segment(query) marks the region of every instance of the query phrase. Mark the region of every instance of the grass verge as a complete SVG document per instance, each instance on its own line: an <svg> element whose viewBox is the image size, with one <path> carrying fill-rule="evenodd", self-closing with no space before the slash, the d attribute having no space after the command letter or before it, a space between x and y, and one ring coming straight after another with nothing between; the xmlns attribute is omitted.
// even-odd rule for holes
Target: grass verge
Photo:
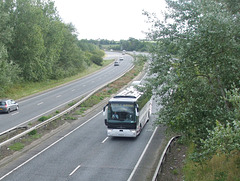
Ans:
<svg viewBox="0 0 240 181"><path fill-rule="evenodd" d="M85 70L74 76L69 77L64 79L56 80L47 80L40 82L24 82L20 84L16 84L9 89L4 95L4 97L8 97L16 100L27 96L31 95L50 89L64 84L78 79L88 75L94 72L99 70L113 62L115 60L104 60L103 62L103 66L99 66L95 64L93 64L88 68ZM0 95L1 97L1 93Z"/></svg>
<svg viewBox="0 0 240 181"><path fill-rule="evenodd" d="M186 181L240 181L240 152L238 152L234 151L229 157L225 157L227 156L223 154L214 155L212 159L205 162L205 164L200 165L188 158L186 160L184 168L183 167L184 179ZM195 146L191 145L188 148L188 154L186 155L190 155L193 151Z"/></svg>

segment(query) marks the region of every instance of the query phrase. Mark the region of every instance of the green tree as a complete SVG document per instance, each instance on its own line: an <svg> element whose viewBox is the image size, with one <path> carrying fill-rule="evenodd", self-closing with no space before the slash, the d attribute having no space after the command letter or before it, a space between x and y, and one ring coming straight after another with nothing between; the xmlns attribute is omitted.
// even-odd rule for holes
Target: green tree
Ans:
<svg viewBox="0 0 240 181"><path fill-rule="evenodd" d="M209 0L197 1L199 0L176 0L166 0L168 7L168 12L165 13L165 21L162 21L146 12L144 13L149 17L149 21L154 22L152 32L149 33L149 37L157 43L153 50L153 62L151 67L151 71L155 78L151 80L153 87L156 91L156 94L161 97L160 103L162 107L159 112L159 123L164 123L174 130L182 133L189 138L191 138L195 143L200 144L200 138L205 139L208 134L208 130L213 130L218 119L224 125L228 119L230 122L234 120L231 103L226 99L226 90L230 90L233 84L239 87L240 67L239 34L240 30L239 21L239 14L233 14L228 5L225 1Z"/></svg>
<svg viewBox="0 0 240 181"><path fill-rule="evenodd" d="M85 67L84 68L85 57L83 52L77 44L78 42L76 34L76 30L72 24L67 24L69 25L65 25L62 31L63 31L63 44L61 49L60 56L54 70L55 72L55 78L61 78L73 75L84 69Z"/></svg>
<svg viewBox="0 0 240 181"><path fill-rule="evenodd" d="M10 18L8 12L8 10L5 5L5 2L0 1L0 70L1 74L0 79L0 97L4 96L4 91L11 85L18 80L19 80L18 75L20 71L18 67L19 66L14 65L12 61L9 60L8 52L7 50L7 46L12 40L12 29L10 25L9 27Z"/></svg>
<svg viewBox="0 0 240 181"><path fill-rule="evenodd" d="M42 32L43 32L44 45L45 49L44 55L42 58L44 59L46 70L47 68L47 77L51 79L54 73L54 68L60 57L60 55L64 40L64 34L63 30L65 26L65 24L61 22L61 21L53 2L52 1L48 1L46 2L41 4L41 8L43 12L44 16L44 27Z"/></svg>
<svg viewBox="0 0 240 181"><path fill-rule="evenodd" d="M134 38L130 38L127 40L121 40L120 42L121 46L121 50L134 51L148 51L148 43L143 41L138 40Z"/></svg>
<svg viewBox="0 0 240 181"><path fill-rule="evenodd" d="M0 2L0 52L1 78L0 76L1 89L5 90L12 84L17 81L19 76L25 81L33 82L48 79L58 79L73 75L86 68L92 64L93 62L101 64L103 54L100 50L98 46L85 41L79 41L77 38L77 32L72 24L64 24L59 16L52 0L5 0Z"/></svg>
<svg viewBox="0 0 240 181"><path fill-rule="evenodd" d="M199 152L193 153L192 158L196 161L200 162L204 162L205 160L209 160L213 155L218 154L224 154L228 157L234 156L235 154L240 152L240 98L240 89L238 88L234 88L231 90L226 92L227 96L227 100L232 104L232 106L234 117L234 122L228 122L227 120L225 124L223 124L218 121L216 121L216 127L212 130L208 130L208 135L207 139L201 139L202 146L200 147Z"/></svg>
<svg viewBox="0 0 240 181"><path fill-rule="evenodd" d="M100 50L99 46L95 45L96 44L92 42L92 39L91 41L85 40L79 40L77 44L78 44L79 47L83 52L84 50L85 62L86 63L88 67L89 66L93 63L94 63L101 66L102 64L104 53L102 50Z"/></svg>
<svg viewBox="0 0 240 181"><path fill-rule="evenodd" d="M103 58L95 54L93 54L90 59L91 61L97 65L102 66Z"/></svg>
<svg viewBox="0 0 240 181"><path fill-rule="evenodd" d="M43 60L45 49L43 36L44 18L43 13L40 7L36 6L33 1L23 0L17 0L16 3L16 9L13 16L14 26L14 40L12 46L12 54L13 58L22 69L22 75L25 80L32 81L37 81L42 80L46 78L47 69L45 65L44 58Z"/></svg>
<svg viewBox="0 0 240 181"><path fill-rule="evenodd" d="M12 63L8 61L8 56L7 51L3 44L0 41L0 70L1 74L0 79L0 97L3 97L6 89L8 89L13 83L18 81L19 79L18 74L19 76L20 70L17 65L15 65Z"/></svg>

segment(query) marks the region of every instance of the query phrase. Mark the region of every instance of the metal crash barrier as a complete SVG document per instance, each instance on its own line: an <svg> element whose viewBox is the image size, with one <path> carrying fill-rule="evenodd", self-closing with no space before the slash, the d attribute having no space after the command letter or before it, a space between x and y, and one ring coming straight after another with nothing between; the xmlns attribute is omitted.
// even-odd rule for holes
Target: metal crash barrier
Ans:
<svg viewBox="0 0 240 181"><path fill-rule="evenodd" d="M170 151L171 150L171 146L175 143L176 139L177 139L182 136L178 135L178 136L172 137L165 148L162 154L157 167L155 171L154 175L152 179L152 181L158 181L157 179L159 175L160 174L164 163L166 159L167 155Z"/></svg>

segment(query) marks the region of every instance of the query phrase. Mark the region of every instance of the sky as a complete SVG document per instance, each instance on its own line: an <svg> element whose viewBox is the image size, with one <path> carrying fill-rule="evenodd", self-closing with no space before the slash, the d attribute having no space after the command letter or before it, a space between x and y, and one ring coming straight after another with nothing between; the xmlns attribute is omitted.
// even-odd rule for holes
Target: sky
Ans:
<svg viewBox="0 0 240 181"><path fill-rule="evenodd" d="M79 39L95 39L93 40L102 39L113 40L117 41L122 40L127 40L131 37L137 39L145 39L146 37L144 32L148 32L149 28L151 28L151 24L147 23L147 16L142 14L143 10L148 12L157 14L157 17L161 16L160 12L164 9L165 5L165 0L55 0L55 6L58 12L64 23L72 23L77 30Z"/></svg>

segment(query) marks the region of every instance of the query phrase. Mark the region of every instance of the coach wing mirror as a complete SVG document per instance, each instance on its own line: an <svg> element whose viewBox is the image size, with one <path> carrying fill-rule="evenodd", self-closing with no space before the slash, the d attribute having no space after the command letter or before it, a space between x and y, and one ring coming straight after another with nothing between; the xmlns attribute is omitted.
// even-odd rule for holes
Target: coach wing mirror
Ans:
<svg viewBox="0 0 240 181"><path fill-rule="evenodd" d="M135 107L137 111L138 113L139 111L139 107L137 103L135 103Z"/></svg>
<svg viewBox="0 0 240 181"><path fill-rule="evenodd" d="M107 103L107 105L103 107L103 116L105 116L106 112L106 108L108 105Z"/></svg>
<svg viewBox="0 0 240 181"><path fill-rule="evenodd" d="M104 119L106 127L108 125L107 120L108 119Z"/></svg>
<svg viewBox="0 0 240 181"><path fill-rule="evenodd" d="M135 112L136 116L139 116L138 109L139 108L135 108Z"/></svg>
<svg viewBox="0 0 240 181"><path fill-rule="evenodd" d="M135 112L136 116L139 116L139 108L137 103L135 103Z"/></svg>

